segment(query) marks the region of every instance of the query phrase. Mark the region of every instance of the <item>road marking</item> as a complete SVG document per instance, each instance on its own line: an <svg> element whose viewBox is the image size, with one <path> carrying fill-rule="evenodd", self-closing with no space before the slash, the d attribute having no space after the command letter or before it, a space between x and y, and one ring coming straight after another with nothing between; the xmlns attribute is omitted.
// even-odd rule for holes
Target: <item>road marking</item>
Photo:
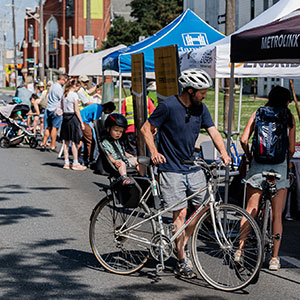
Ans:
<svg viewBox="0 0 300 300"><path fill-rule="evenodd" d="M281 259L297 267L298 268L300 268L300 260L293 257L287 256L280 256Z"/></svg>

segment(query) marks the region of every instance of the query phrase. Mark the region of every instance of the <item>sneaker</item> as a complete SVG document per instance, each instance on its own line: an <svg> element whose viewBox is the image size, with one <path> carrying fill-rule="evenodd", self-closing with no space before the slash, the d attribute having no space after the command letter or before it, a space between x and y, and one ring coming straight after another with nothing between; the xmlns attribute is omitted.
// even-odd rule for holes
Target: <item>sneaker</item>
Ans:
<svg viewBox="0 0 300 300"><path fill-rule="evenodd" d="M134 184L133 180L127 176L123 176L122 182L122 186L123 184L124 186Z"/></svg>
<svg viewBox="0 0 300 300"><path fill-rule="evenodd" d="M269 263L269 270L276 271L280 269L280 261L279 257L272 257L272 258Z"/></svg>
<svg viewBox="0 0 300 300"><path fill-rule="evenodd" d="M239 249L235 252L234 257L234 262L237 263L241 263L243 260L243 254L242 250Z"/></svg>
<svg viewBox="0 0 300 300"><path fill-rule="evenodd" d="M73 170L79 171L83 171L87 169L86 167L80 164L75 164L77 165L74 165L70 168Z"/></svg>
<svg viewBox="0 0 300 300"><path fill-rule="evenodd" d="M188 264L187 258L185 258L181 263L179 262L174 270L174 273L178 276L182 278L190 279L197 278L197 275Z"/></svg>
<svg viewBox="0 0 300 300"><path fill-rule="evenodd" d="M63 169L71 169L72 167L72 165L71 164L67 164L65 163L63 167Z"/></svg>

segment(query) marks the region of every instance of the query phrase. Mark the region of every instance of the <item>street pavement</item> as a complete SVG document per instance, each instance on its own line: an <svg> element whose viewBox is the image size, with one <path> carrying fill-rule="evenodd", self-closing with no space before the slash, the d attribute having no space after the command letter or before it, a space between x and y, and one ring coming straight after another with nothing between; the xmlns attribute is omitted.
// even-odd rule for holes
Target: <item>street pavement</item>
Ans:
<svg viewBox="0 0 300 300"><path fill-rule="evenodd" d="M299 289L300 283L300 221L285 222L283 239L280 253L283 268L277 272L271 272L263 267L258 283L235 293L227 293L215 290L200 278L192 280L181 280L174 277L172 270L176 260L172 257L167 263L167 270L158 280L154 275L155 262L151 261L139 272L129 276L120 276L106 272L99 264L92 253L89 243L89 217L96 203L105 196L103 192L99 192L99 183L107 183L107 179L88 170L81 172L62 169L63 161L57 158L57 153L44 152L24 146L0 150L0 219L1 230L0 239L0 299L162 299L166 300L177 299L181 300L194 299L208 300L239 299L300 299ZM11 99L12 93L0 91L0 99Z"/></svg>
<svg viewBox="0 0 300 300"><path fill-rule="evenodd" d="M248 299L299 299L300 276L300 221L284 222L285 231L281 251L283 268L277 272L271 272L266 269L262 270L259 282L255 285L248 286L245 290L232 293L221 292L212 288L201 279L187 280L176 279L171 271L176 260L170 259L167 263L167 270L157 281L154 275L155 262L151 261L138 273L128 276L119 276L104 271L93 255L89 243L89 218L93 208L100 199L104 197L97 184L108 182L105 177L93 174L92 170L81 172L62 169L63 161L57 158L57 153L44 152L24 146L0 150L0 223L1 227L0 256L0 299L165 299L178 299L182 300L193 299Z"/></svg>

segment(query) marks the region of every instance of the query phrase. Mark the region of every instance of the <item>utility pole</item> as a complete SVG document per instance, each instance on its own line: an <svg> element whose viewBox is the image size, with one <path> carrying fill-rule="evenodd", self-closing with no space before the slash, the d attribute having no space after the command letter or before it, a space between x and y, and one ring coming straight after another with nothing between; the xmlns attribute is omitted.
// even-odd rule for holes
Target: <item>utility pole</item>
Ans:
<svg viewBox="0 0 300 300"><path fill-rule="evenodd" d="M15 78L15 88L17 88L17 61L16 44L16 36L15 19L15 9L14 0L12 0L12 16L13 30L13 34L14 50L14 62Z"/></svg>
<svg viewBox="0 0 300 300"><path fill-rule="evenodd" d="M86 0L86 12L87 16L86 21L86 33L87 35L91 35L91 4L90 0Z"/></svg>
<svg viewBox="0 0 300 300"><path fill-rule="evenodd" d="M39 17L40 25L40 64L39 62L40 77L41 81L44 81L44 28L43 11L43 0L40 0L40 10L39 8L40 14L40 19Z"/></svg>
<svg viewBox="0 0 300 300"><path fill-rule="evenodd" d="M236 0L226 0L226 18L225 31L225 35L229 35L235 31L236 23ZM229 102L230 78L225 78L224 85L224 119L223 126L224 130L227 130L228 124L229 104ZM234 128L234 115L233 113L232 124L232 128Z"/></svg>

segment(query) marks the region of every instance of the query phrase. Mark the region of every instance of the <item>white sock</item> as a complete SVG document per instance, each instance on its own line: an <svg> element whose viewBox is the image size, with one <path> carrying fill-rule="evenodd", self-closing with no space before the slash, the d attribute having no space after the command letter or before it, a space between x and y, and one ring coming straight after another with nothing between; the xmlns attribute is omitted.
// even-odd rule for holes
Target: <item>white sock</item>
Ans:
<svg viewBox="0 0 300 300"><path fill-rule="evenodd" d="M66 159L64 160L65 164L69 164L69 159Z"/></svg>
<svg viewBox="0 0 300 300"><path fill-rule="evenodd" d="M77 165L78 164L78 160L73 160L73 165Z"/></svg>

